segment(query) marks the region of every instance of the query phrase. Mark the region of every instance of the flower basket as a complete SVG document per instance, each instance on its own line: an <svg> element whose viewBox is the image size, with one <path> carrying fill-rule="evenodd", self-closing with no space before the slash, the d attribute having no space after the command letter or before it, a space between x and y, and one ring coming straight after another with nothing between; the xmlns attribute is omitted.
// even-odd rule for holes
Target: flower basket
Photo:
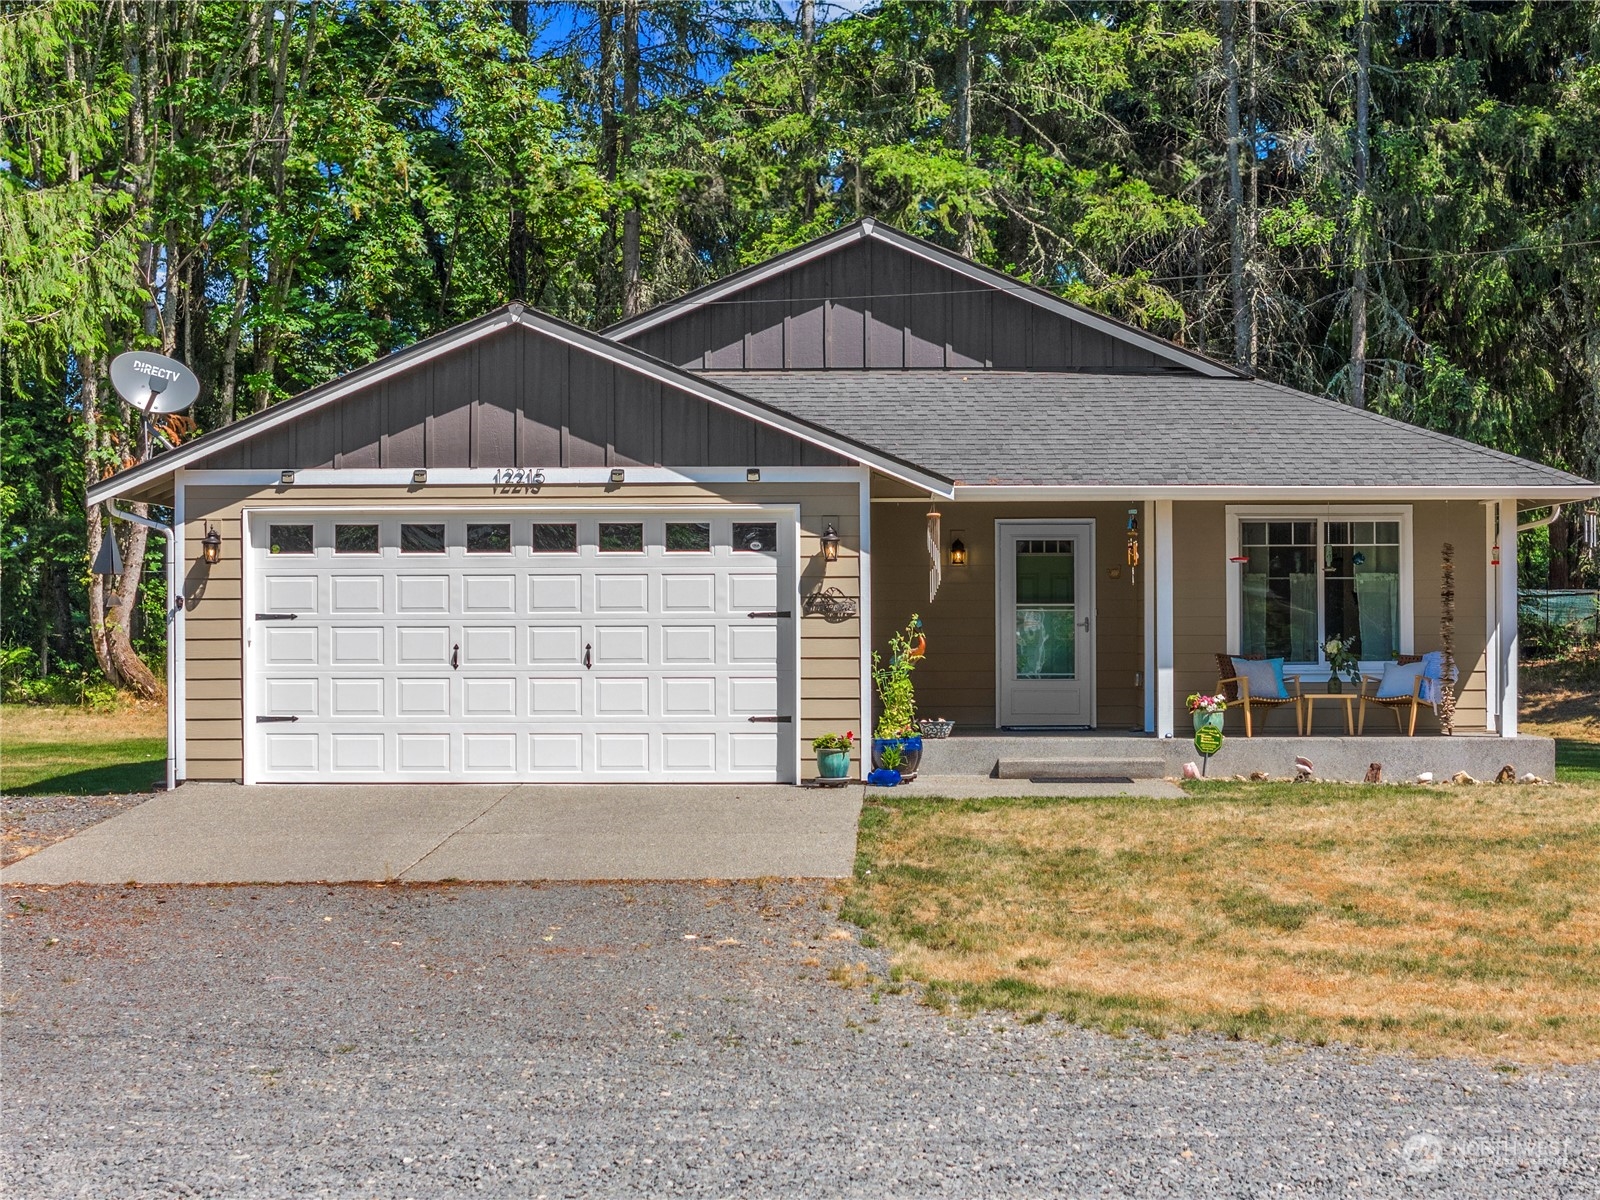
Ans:
<svg viewBox="0 0 1600 1200"><path fill-rule="evenodd" d="M943 718L936 719L922 719L917 722L923 738L940 739L948 738L954 730L954 722Z"/></svg>

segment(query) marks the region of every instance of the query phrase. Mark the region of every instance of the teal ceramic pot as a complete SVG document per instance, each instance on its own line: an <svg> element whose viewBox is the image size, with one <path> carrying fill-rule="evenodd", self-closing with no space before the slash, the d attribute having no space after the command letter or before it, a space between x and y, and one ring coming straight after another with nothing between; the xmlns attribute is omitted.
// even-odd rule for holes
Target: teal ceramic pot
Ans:
<svg viewBox="0 0 1600 1200"><path fill-rule="evenodd" d="M824 749L816 752L816 757L819 775L823 779L843 779L849 776L851 756L849 749Z"/></svg>

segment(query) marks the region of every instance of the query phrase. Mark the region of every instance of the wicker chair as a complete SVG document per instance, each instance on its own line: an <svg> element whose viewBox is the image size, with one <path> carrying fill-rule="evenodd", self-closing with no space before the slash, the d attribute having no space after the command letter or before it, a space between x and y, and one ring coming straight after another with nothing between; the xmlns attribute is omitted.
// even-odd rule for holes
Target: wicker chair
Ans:
<svg viewBox="0 0 1600 1200"><path fill-rule="evenodd" d="M1216 656L1219 672L1218 692L1224 696L1227 708L1240 707L1243 716L1246 737L1253 737L1252 711L1258 708L1266 711L1286 705L1291 707L1296 716L1297 732L1300 732L1300 680L1298 676L1285 676L1285 689L1289 694L1282 697L1250 696L1248 679L1236 674L1232 659L1236 657L1254 661L1264 661L1270 656L1259 654L1233 655L1219 652Z"/></svg>
<svg viewBox="0 0 1600 1200"><path fill-rule="evenodd" d="M1376 693L1382 681L1381 676L1362 675L1360 701L1363 709L1369 704L1391 710L1395 715L1398 731L1407 736L1414 736L1418 712L1421 707L1435 707L1421 698L1426 679L1420 672L1411 693L1407 696L1379 698ZM1424 655L1399 655L1395 660L1398 664L1407 665L1422 663Z"/></svg>

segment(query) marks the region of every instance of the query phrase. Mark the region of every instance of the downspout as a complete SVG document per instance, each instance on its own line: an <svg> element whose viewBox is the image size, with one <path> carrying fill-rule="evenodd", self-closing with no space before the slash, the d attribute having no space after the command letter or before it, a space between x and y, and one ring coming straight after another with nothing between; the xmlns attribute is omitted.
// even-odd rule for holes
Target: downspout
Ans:
<svg viewBox="0 0 1600 1200"><path fill-rule="evenodd" d="M173 526L117 508L114 503L108 501L103 505L110 515L119 519L144 526L166 538L167 554L166 655L167 719L166 787L169 793L180 783L176 751L177 717L177 700L180 690L176 667L177 616L182 606L179 577L181 550Z"/></svg>

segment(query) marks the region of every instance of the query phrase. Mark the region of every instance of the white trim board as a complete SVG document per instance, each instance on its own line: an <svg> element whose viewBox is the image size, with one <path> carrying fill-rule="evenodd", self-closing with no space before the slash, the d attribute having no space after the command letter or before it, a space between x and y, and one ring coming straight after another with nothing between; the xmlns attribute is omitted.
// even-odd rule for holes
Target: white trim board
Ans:
<svg viewBox="0 0 1600 1200"><path fill-rule="evenodd" d="M625 496L628 487L642 485L682 485L858 483L863 467L761 467L759 481L747 481L745 466L673 468L646 467L538 468L544 482L536 486L525 481L535 468L427 468L427 483L412 484L413 468L308 469L295 471L293 484L282 484L280 470L260 469L215 470L187 468L178 473L189 486L274 487L286 495L301 487L398 487L424 494L429 488L452 486L481 486L501 489L500 496L530 497L542 494L542 489L566 486L608 486ZM610 484L611 470L623 470L625 478L622 484Z"/></svg>
<svg viewBox="0 0 1600 1200"><path fill-rule="evenodd" d="M1300 509L1279 505L1227 505L1225 515L1226 653L1240 654L1240 624L1242 609L1241 567L1230 560L1240 554L1240 522L1247 519L1309 520L1318 522L1318 586L1317 639L1320 646L1326 632L1320 556L1322 521L1364 518L1395 520L1400 524L1399 635L1399 654L1415 654L1415 584L1413 518L1411 505L1364 504ZM1303 680L1325 681L1332 672L1320 662L1306 664L1287 662ZM1382 666L1375 659L1362 666Z"/></svg>

